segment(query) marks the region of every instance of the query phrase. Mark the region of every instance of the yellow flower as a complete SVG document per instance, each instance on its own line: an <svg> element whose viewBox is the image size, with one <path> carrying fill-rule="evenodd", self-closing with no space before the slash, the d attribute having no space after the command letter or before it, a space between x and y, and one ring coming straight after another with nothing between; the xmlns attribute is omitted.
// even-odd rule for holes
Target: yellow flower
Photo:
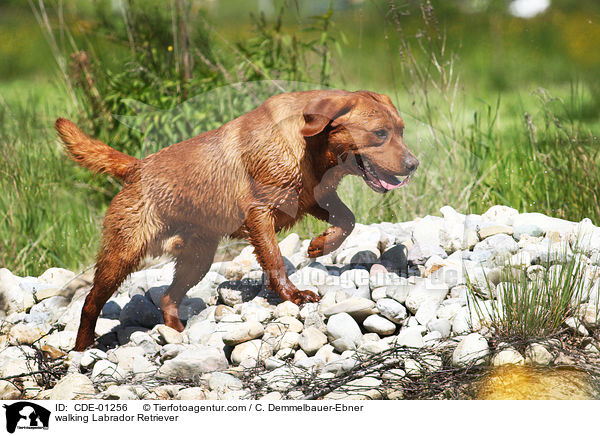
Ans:
<svg viewBox="0 0 600 436"><path fill-rule="evenodd" d="M170 44L168 47L168 51L173 51L173 48Z"/></svg>

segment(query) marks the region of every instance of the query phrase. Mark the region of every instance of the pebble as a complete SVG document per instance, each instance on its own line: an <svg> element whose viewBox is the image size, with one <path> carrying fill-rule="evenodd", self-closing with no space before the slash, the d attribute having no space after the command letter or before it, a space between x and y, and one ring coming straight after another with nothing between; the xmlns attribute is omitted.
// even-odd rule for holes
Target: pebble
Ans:
<svg viewBox="0 0 600 436"><path fill-rule="evenodd" d="M188 348L180 352L173 358L164 362L156 374L158 378L174 378L191 379L195 376L202 373L218 371L227 369L229 365L222 349L207 346L205 347L198 347Z"/></svg>
<svg viewBox="0 0 600 436"><path fill-rule="evenodd" d="M376 307L380 314L381 315L394 323L399 324L407 317L407 310L401 303L394 299L390 298L382 298L376 302Z"/></svg>
<svg viewBox="0 0 600 436"><path fill-rule="evenodd" d="M356 345L362 336L359 326L352 316L347 313L343 312L332 315L327 322L327 333L332 340L345 339Z"/></svg>
<svg viewBox="0 0 600 436"><path fill-rule="evenodd" d="M560 273L560 262L576 256L593 288L564 326L591 342L599 324L597 303L600 229L589 220L575 223L538 214L520 214L514 209L496 205L482 215L463 215L448 206L439 209L444 218L429 216L402 223L359 224L338 250L316 260L306 258L309 242L292 233L279 244L290 281L321 296L321 302L299 305L281 299L267 287L252 247L247 245L233 261L215 262L207 275L185 295L179 313L187 328L180 333L164 325L159 300L172 281L174 262L133 273L103 308L95 329L100 347L110 347L109 353L94 348L81 353L70 352L66 359L67 373L52 389L41 392L33 378L22 379L24 394L57 399L83 398L114 399L234 399L250 397L243 381L228 371L266 367L277 390L266 398L298 398L304 395L295 384L310 370L325 380L347 373L369 356L400 346L419 348L420 358L398 362L402 376L420 377L426 372L443 368L441 358L427 351L429 346L452 350L452 365L461 366L486 363L490 357L491 365L567 363L569 359L563 354L554 359L545 342L528 346L523 356L505 343L492 357L486 340L491 333L479 317L469 312L467 276L482 295L482 304L489 309L506 290L505 265L528 272L525 281ZM0 378L36 369L31 344L38 344L56 359L72 349L89 284L66 269L52 268L39 277L19 277L0 267L0 298L6 321L4 335L0 335ZM345 397L339 388L327 398L402 398L404 391L380 385L366 377L364 387L346 385L356 390ZM150 378L176 378L204 384L194 388L168 384L145 391L139 383ZM9 399L21 398L21 391L5 381L0 383L0 396ZM591 354L600 352L598 345L588 344L585 349ZM582 245L577 245L579 232L590 236ZM95 392L94 383L101 383L101 392Z"/></svg>
<svg viewBox="0 0 600 436"><path fill-rule="evenodd" d="M395 331L397 326L389 320L379 315L374 314L369 316L363 321L363 325L365 329L369 332L377 333L378 335L385 336L392 335Z"/></svg>
<svg viewBox="0 0 600 436"><path fill-rule="evenodd" d="M500 366L509 364L514 365L524 365L525 360L521 354L512 347L508 347L503 349L492 358L492 366Z"/></svg>
<svg viewBox="0 0 600 436"><path fill-rule="evenodd" d="M313 355L324 346L327 344L327 336L317 328L312 326L305 329L302 333L299 338L298 343L301 349L309 356Z"/></svg>
<svg viewBox="0 0 600 436"><path fill-rule="evenodd" d="M90 399L95 393L95 389L91 380L86 375L76 373L74 374L68 374L59 381L50 391L48 397L49 400L79 400Z"/></svg>
<svg viewBox="0 0 600 436"><path fill-rule="evenodd" d="M342 313L345 313L360 321L375 313L375 302L369 299L357 297L352 297L333 305L323 311L324 316L330 316Z"/></svg>
<svg viewBox="0 0 600 436"><path fill-rule="evenodd" d="M222 339L225 344L230 346L234 346L241 343L255 339L263 335L264 331L264 327L260 322L254 321L247 321L242 323L235 323L228 331L223 334Z"/></svg>
<svg viewBox="0 0 600 436"><path fill-rule="evenodd" d="M480 365L485 363L487 356L491 353L486 339L478 333L471 333L463 338L455 349L452 356L452 364L455 366L461 366Z"/></svg>
<svg viewBox="0 0 600 436"><path fill-rule="evenodd" d="M238 364L247 359L252 359L255 361L263 361L267 358L273 356L273 348L267 343L259 339L255 339L236 345L231 354L231 360L233 364Z"/></svg>

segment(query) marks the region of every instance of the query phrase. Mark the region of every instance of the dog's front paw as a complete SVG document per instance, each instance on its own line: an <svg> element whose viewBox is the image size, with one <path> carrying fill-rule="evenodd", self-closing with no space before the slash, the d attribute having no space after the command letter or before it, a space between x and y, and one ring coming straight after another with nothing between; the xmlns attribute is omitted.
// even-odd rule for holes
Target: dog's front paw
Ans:
<svg viewBox="0 0 600 436"><path fill-rule="evenodd" d="M319 257L324 255L324 242L321 236L319 236L312 240L307 250L307 254L309 258L314 258Z"/></svg>
<svg viewBox="0 0 600 436"><path fill-rule="evenodd" d="M322 234L314 238L311 242L307 250L308 257L311 258L319 257L328 254L336 248L335 239L337 235L337 227L331 227L326 229Z"/></svg>
<svg viewBox="0 0 600 436"><path fill-rule="evenodd" d="M290 301L298 305L301 305L306 303L317 302L320 300L320 297L314 293L310 291L303 291L297 290L291 297Z"/></svg>

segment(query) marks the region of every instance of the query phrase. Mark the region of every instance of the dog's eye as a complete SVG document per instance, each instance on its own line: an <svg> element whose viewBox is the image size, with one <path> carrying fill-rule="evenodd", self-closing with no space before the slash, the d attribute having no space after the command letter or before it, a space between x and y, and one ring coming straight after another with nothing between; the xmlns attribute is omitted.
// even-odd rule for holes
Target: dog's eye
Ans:
<svg viewBox="0 0 600 436"><path fill-rule="evenodd" d="M387 139L388 135L388 133L385 129L381 129L373 132L379 139L383 140Z"/></svg>

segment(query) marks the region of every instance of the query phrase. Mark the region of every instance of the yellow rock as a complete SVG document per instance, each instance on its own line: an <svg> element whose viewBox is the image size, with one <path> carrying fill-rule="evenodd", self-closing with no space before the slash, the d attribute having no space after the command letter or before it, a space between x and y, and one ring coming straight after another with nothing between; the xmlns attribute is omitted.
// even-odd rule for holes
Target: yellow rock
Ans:
<svg viewBox="0 0 600 436"><path fill-rule="evenodd" d="M477 399L488 400L586 400L595 398L594 392L589 380L588 375L581 371L570 368L537 368L529 366L504 365L496 368L485 380L479 390Z"/></svg>

